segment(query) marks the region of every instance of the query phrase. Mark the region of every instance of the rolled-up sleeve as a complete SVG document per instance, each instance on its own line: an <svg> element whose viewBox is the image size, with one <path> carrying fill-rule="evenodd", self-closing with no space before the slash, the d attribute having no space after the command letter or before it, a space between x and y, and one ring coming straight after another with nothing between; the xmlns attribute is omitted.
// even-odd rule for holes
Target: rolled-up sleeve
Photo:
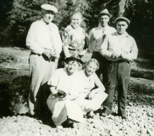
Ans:
<svg viewBox="0 0 154 136"><path fill-rule="evenodd" d="M51 77L48 82L48 85L51 86L57 87L59 80L59 76L57 70Z"/></svg>
<svg viewBox="0 0 154 136"><path fill-rule="evenodd" d="M132 46L130 51L131 52L126 55L126 59L131 60L133 60L137 58L138 54L138 48L135 40L133 38L132 41Z"/></svg>
<svg viewBox="0 0 154 136"><path fill-rule="evenodd" d="M109 35L107 35L104 40L104 41L101 46L100 54L106 58L106 59L110 59L112 54L113 53L108 50L109 43L109 39L110 39Z"/></svg>
<svg viewBox="0 0 154 136"><path fill-rule="evenodd" d="M55 32L54 37L55 46L57 54L60 54L62 50L62 42L59 31L58 27L55 25L54 29L55 28L54 34Z"/></svg>

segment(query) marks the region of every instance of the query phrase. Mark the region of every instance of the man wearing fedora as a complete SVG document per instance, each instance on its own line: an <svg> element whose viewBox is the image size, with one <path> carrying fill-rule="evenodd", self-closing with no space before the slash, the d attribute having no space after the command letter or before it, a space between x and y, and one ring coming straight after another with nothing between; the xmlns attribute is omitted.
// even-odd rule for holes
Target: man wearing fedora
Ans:
<svg viewBox="0 0 154 136"><path fill-rule="evenodd" d="M108 95L108 98L106 99L104 113L103 111L102 116L106 116L112 113L113 98L114 98L115 91L115 87L117 87L118 95L118 115L122 117L122 119L126 119L127 118L126 113L126 101L128 89L129 80L130 80L131 63L133 60L137 58L138 53L138 49L135 41L133 37L129 35L126 31L130 23L130 20L125 17L119 17L115 19L115 21L117 32L113 33L105 38L105 39L101 47L101 49L100 53L108 60L107 71L108 79L109 79L106 87L106 91Z"/></svg>
<svg viewBox="0 0 154 136"><path fill-rule="evenodd" d="M99 22L98 27L92 29L89 34L89 46L88 50L92 53L92 58L93 58L97 59L100 64L100 66L99 70L96 71L96 75L97 74L99 78L102 73L103 77L103 82L105 86L106 82L105 69L106 60L100 53L101 46L103 42L106 35L116 32L115 28L112 27L108 25L109 21L111 17L111 15L107 9L105 9L101 11L99 15Z"/></svg>
<svg viewBox="0 0 154 136"><path fill-rule="evenodd" d="M42 6L41 4L42 12L42 18L32 23L28 32L26 40L26 45L31 51L29 60L30 68L30 79L31 81L30 86L29 99L28 97L29 111L31 115L37 114L36 113L38 109L38 101L37 97L39 89L49 80L51 74L55 71L60 52L61 52L62 48L62 44L61 39L59 33L58 27L53 23L52 22L54 18L55 13L58 11L56 7L52 5L48 4L43 4Z"/></svg>

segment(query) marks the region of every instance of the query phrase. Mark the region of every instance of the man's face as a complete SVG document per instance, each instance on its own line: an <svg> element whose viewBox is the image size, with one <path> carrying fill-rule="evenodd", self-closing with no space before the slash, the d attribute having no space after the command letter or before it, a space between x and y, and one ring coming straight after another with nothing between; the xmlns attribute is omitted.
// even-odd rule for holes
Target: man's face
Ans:
<svg viewBox="0 0 154 136"><path fill-rule="evenodd" d="M82 19L81 15L77 14L76 14L72 16L71 20L71 24L73 28L75 28L79 27L82 21Z"/></svg>
<svg viewBox="0 0 154 136"><path fill-rule="evenodd" d="M54 13L51 11L44 10L42 11L44 23L45 21L47 24L51 22L52 22L52 21L54 18Z"/></svg>
<svg viewBox="0 0 154 136"><path fill-rule="evenodd" d="M79 66L79 64L75 61L71 60L73 61L69 61L67 65L67 68L66 69L68 74L71 75L75 73L77 70L78 72Z"/></svg>
<svg viewBox="0 0 154 136"><path fill-rule="evenodd" d="M100 15L100 20L101 26L105 26L108 25L109 20L109 16L107 15L102 15L101 17Z"/></svg>
<svg viewBox="0 0 154 136"><path fill-rule="evenodd" d="M128 28L128 25L126 21L118 21L116 24L116 28L118 33L121 34L125 33L127 28Z"/></svg>

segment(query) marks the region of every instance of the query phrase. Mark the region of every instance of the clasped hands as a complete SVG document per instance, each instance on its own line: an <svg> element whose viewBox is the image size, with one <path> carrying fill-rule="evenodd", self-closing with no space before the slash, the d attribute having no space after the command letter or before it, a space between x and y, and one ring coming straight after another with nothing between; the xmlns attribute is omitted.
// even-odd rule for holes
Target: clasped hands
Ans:
<svg viewBox="0 0 154 136"><path fill-rule="evenodd" d="M43 53L41 54L49 61L53 61L57 58L59 58L59 55L56 54L56 52L49 49L45 49Z"/></svg>
<svg viewBox="0 0 154 136"><path fill-rule="evenodd" d="M120 60L120 59L124 60L128 60L126 56L126 53L121 53L123 54L119 55L113 52L111 56L111 59L114 60Z"/></svg>

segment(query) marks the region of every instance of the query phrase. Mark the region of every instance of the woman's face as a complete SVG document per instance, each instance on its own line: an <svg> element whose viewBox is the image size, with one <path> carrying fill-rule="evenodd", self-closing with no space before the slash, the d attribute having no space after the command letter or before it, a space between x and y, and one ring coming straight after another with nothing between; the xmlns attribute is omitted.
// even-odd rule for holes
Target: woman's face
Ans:
<svg viewBox="0 0 154 136"><path fill-rule="evenodd" d="M68 74L71 75L75 73L77 70L78 72L79 67L78 63L75 61L69 61L66 68Z"/></svg>
<svg viewBox="0 0 154 136"><path fill-rule="evenodd" d="M79 27L82 21L82 19L80 15L78 14L76 14L72 16L71 23L72 27L75 28Z"/></svg>
<svg viewBox="0 0 154 136"><path fill-rule="evenodd" d="M85 71L85 72L87 76L91 76L97 69L97 65L93 62L91 62L86 66Z"/></svg>

